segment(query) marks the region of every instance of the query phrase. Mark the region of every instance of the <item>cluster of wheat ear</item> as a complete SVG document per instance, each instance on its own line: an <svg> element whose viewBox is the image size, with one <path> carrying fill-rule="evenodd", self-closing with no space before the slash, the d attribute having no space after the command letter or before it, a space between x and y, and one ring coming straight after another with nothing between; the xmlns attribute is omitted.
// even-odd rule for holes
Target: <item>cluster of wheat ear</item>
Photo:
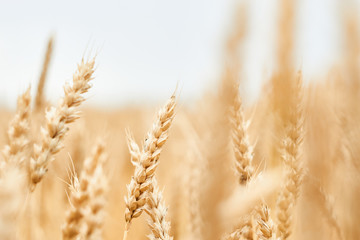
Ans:
<svg viewBox="0 0 360 240"><path fill-rule="evenodd" d="M0 136L2 147L0 162L0 240L62 239L67 240L135 239L170 240L276 240L329 239L333 240L360 239L360 229L357 225L360 196L360 109L358 105L360 98L360 27L352 14L343 14L345 52L337 66L321 81L306 81L301 69L294 68L294 32L296 10L294 1L280 0L276 62L276 67L254 103L248 103L241 90L246 80L243 69L245 63L242 54L246 45L247 5L242 5L236 10L234 24L227 39L222 73L216 91L210 91L188 103L175 91L153 119L153 109L143 106L127 106L112 111L90 108L79 109L92 85L101 83L95 80L95 57L80 61L70 83L65 85L63 96L54 107L47 101L44 93L54 47L53 37L49 40L34 100L29 87L19 96L15 113L1 110L0 127L4 134Z"/></svg>

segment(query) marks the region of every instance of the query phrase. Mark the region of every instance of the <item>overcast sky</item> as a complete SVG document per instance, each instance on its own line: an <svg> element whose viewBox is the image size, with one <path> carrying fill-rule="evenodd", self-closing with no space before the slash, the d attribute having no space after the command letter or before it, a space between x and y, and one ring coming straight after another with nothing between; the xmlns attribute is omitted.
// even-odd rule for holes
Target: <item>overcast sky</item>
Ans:
<svg viewBox="0 0 360 240"><path fill-rule="evenodd" d="M115 107L135 103L164 101L172 92L178 83L181 89L181 97L184 101L198 97L207 89L213 88L221 72L224 42L236 4L235 0L104 0L100 1L78 0L49 1L45 0L17 1L2 1L0 9L0 80L2 84L0 90L0 106L11 107L16 106L16 97L31 84L34 91L41 70L44 52L49 35L55 34L55 47L46 87L46 95L54 103L62 94L62 87L65 81L71 81L72 74L84 53L98 53L96 76L89 96L89 103L98 107ZM323 74L336 60L340 48L339 11L339 0L300 0L299 13L296 63L302 67L308 82L314 76ZM244 93L250 99L255 98L261 82L270 72L273 58L277 0L250 0L250 28L246 51L246 75Z"/></svg>

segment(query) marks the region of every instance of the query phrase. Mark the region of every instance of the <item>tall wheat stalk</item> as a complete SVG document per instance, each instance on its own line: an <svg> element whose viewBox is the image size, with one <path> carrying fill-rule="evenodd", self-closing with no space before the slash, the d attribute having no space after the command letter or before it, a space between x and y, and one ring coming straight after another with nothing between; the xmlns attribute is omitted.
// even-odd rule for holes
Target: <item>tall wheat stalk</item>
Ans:
<svg viewBox="0 0 360 240"><path fill-rule="evenodd" d="M292 101L289 105L294 107L291 112L289 121L286 130L286 137L283 142L283 150L282 157L285 164L287 173L285 183L279 194L277 202L277 211L278 233L281 239L286 239L290 236L291 232L292 216L296 202L298 198L303 175L302 167L303 167L301 151L301 147L304 135L303 125L304 119L302 97L302 75L300 71L296 77L296 81L293 87L292 95Z"/></svg>
<svg viewBox="0 0 360 240"><path fill-rule="evenodd" d="M124 239L126 239L132 219L140 216L144 209L147 199L147 194L153 192L153 177L156 169L159 163L159 159L162 148L168 137L170 127L175 114L176 98L173 94L164 107L160 109L154 122L152 128L147 134L142 151L139 148L133 139L130 133L127 134L128 144L131 157L131 161L135 168L134 174L127 188L128 195L125 198L126 209L125 207L125 222L126 220L124 235Z"/></svg>
<svg viewBox="0 0 360 240"><path fill-rule="evenodd" d="M35 106L34 110L37 111L41 110L44 106L44 89L49 66L51 59L53 48L54 38L52 37L50 37L48 41L47 48L44 60L43 65L42 71L40 76L37 88L37 93L35 99Z"/></svg>
<svg viewBox="0 0 360 240"><path fill-rule="evenodd" d="M254 172L254 167L252 166L253 154L253 146L249 142L248 130L249 121L245 121L243 113L241 99L239 95L238 90L232 105L230 121L232 125L232 139L236 170L239 178L239 183L244 186L251 178Z"/></svg>

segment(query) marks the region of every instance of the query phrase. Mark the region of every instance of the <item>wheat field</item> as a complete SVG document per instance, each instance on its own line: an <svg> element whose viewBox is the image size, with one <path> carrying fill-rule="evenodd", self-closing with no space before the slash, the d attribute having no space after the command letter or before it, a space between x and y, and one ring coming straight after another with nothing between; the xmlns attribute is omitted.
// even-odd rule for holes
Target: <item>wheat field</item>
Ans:
<svg viewBox="0 0 360 240"><path fill-rule="evenodd" d="M111 111L81 106L92 86L98 84L96 77L97 59L93 56L81 59L74 67L71 83L64 83L63 95L56 104L48 102L44 93L55 40L50 38L47 46L42 70L34 96L30 95L30 87L18 97L16 112L2 109L0 121L1 160L0 165L0 240L27 239L75 240L138 239L190 240L241 239L359 239L360 233L356 220L360 215L360 160L357 154L360 150L360 107L359 24L354 16L347 14L341 19L346 45L343 56L325 78L318 81L305 81L301 68L296 68L293 63L295 18L293 1L282 0L279 9L276 58L276 67L269 79L265 79L260 96L253 104L244 106L240 90L244 61L241 54L246 34L246 5L239 6L234 17L233 26L226 39L224 46L225 59L222 74L215 88L201 94L200 98L187 105L182 104L181 90L169 88L169 98L164 100L163 106L125 107Z"/></svg>

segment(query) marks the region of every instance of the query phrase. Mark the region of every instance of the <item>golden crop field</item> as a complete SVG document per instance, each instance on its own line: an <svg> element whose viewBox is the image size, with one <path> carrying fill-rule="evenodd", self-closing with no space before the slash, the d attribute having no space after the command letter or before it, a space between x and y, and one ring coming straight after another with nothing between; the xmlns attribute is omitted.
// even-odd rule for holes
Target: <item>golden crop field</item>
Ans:
<svg viewBox="0 0 360 240"><path fill-rule="evenodd" d="M237 9L232 27L224 45L225 58L222 75L214 89L201 93L202 97L188 105L182 104L180 89L169 89L169 97L162 106L124 107L112 111L82 106L94 84L103 84L96 79L97 58L92 56L75 63L71 82L64 85L63 95L55 105L48 102L44 93L48 71L50 71L54 39L50 38L45 55L43 68L35 96L30 96L30 88L18 97L16 112L2 109L0 121L1 160L0 165L0 240L57 240L111 240L116 239L131 240L148 238L153 240L282 239L304 240L317 239L360 239L360 229L355 220L360 216L360 147L360 68L359 64L360 48L359 23L351 13L338 20L343 26L346 45L343 56L325 78L318 81L304 81L301 67L296 69L293 62L295 18L293 1L282 0L279 8L276 59L276 67L270 79L265 79L260 96L255 103L248 106L243 105L239 90L244 63L241 52L246 34L246 6L242 5Z"/></svg>

